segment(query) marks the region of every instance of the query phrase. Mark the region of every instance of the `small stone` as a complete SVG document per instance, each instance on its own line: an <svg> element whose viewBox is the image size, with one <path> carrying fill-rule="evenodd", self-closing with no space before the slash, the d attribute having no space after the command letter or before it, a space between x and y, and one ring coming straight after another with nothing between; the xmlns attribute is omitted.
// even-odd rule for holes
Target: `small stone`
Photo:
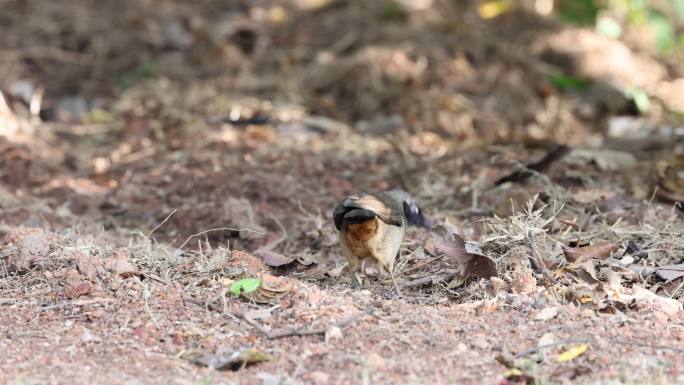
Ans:
<svg viewBox="0 0 684 385"><path fill-rule="evenodd" d="M532 293L536 291L537 282L533 275L526 271L516 270L512 272L511 289L514 293Z"/></svg>
<svg viewBox="0 0 684 385"><path fill-rule="evenodd" d="M81 341L84 343L86 343L97 340L96 339L96 338L90 330L91 329L85 328L83 328L83 333L81 337Z"/></svg>
<svg viewBox="0 0 684 385"><path fill-rule="evenodd" d="M375 353L371 353L367 356L366 361L368 366L372 369L376 370L381 369L385 367L385 359L380 356L379 354Z"/></svg>
<svg viewBox="0 0 684 385"><path fill-rule="evenodd" d="M534 318L536 320L542 321L546 321L550 320L554 318L558 315L558 311L559 311L558 307L546 307L536 314Z"/></svg>
<svg viewBox="0 0 684 385"><path fill-rule="evenodd" d="M310 374L312 380L314 384L319 385L324 385L328 383L330 375L326 373L321 371L315 371Z"/></svg>
<svg viewBox="0 0 684 385"><path fill-rule="evenodd" d="M490 280L490 286L492 290L493 293L497 294L503 290L504 290L506 286L506 282L501 279L502 278L495 277L491 277Z"/></svg>
<svg viewBox="0 0 684 385"><path fill-rule="evenodd" d="M61 99L56 106L55 111L57 121L65 123L81 123L89 110L87 101L82 96L69 96Z"/></svg>
<svg viewBox="0 0 684 385"><path fill-rule="evenodd" d="M341 330L340 328L336 326L331 326L333 327L328 328L325 333L325 338L326 342L328 342L332 340L341 339L343 335Z"/></svg>

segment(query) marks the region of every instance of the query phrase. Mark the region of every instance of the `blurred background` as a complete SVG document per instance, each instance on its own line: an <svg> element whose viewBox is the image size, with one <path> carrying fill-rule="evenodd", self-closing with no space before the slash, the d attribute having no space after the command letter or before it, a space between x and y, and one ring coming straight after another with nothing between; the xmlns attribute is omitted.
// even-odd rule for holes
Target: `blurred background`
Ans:
<svg viewBox="0 0 684 385"><path fill-rule="evenodd" d="M443 216L457 216L483 205L506 215L511 201L527 199L539 186L515 193L478 194L485 184L566 145L576 150L551 178L565 188L600 185L638 199L650 198L657 189L669 191L668 203L681 199L681 166L678 159L684 127L684 0L479 0L399 0L101 1L83 0L55 1L0 0L0 174L4 225L49 223L53 227L91 221L108 229L152 228L174 209L180 210L158 234L173 242L203 228L246 225L278 231L272 215L289 224L329 215L327 211L342 195L363 189L407 188ZM301 238L318 248L317 236L303 231ZM218 242L238 235L217 234Z"/></svg>

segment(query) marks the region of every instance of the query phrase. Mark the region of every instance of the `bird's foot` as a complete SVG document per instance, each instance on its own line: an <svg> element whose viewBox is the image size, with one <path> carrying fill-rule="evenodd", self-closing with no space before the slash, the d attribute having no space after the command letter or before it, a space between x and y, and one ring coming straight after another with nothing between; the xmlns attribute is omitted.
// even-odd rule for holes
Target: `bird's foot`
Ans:
<svg viewBox="0 0 684 385"><path fill-rule="evenodd" d="M358 272L353 272L355 273L352 273L351 285L353 289L361 289L364 287L364 283L363 278Z"/></svg>

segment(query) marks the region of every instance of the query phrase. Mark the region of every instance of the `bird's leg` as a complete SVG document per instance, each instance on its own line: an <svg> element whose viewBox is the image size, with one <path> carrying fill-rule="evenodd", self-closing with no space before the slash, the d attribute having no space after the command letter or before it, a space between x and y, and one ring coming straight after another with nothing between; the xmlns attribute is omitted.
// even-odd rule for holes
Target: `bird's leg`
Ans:
<svg viewBox="0 0 684 385"><path fill-rule="evenodd" d="M364 282L362 277L361 274L357 271L358 272L353 272L352 277L352 287L355 289L360 289L364 287Z"/></svg>
<svg viewBox="0 0 684 385"><path fill-rule="evenodd" d="M390 277L397 295L400 297L402 296L401 292L396 282L393 271L393 268L387 266L381 263L380 265L381 267L381 271L386 272Z"/></svg>
<svg viewBox="0 0 684 385"><path fill-rule="evenodd" d="M380 272L380 274L384 276L385 273L389 274L395 290L398 296L401 297L402 295L396 282L393 272L393 262L392 260L392 264L387 264L381 259L376 257L377 261L379 262L378 264Z"/></svg>
<svg viewBox="0 0 684 385"><path fill-rule="evenodd" d="M361 269L361 264L357 256L347 256L348 260L348 265L350 273L352 287L359 288L363 287L363 281L359 273L360 267Z"/></svg>

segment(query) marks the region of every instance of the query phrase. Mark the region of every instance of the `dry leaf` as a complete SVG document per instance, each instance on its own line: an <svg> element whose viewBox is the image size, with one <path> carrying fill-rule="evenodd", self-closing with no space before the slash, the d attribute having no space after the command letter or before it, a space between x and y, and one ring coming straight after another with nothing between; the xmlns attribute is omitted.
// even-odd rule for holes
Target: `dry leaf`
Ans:
<svg viewBox="0 0 684 385"><path fill-rule="evenodd" d="M480 249L467 247L463 238L458 232L443 225L438 225L433 228L432 238L435 244L436 250L447 255L459 266L461 273L464 277L487 278L498 276L495 263L488 257L484 255L475 253Z"/></svg>
<svg viewBox="0 0 684 385"><path fill-rule="evenodd" d="M141 275L140 271L129 260L124 257L118 257L113 259L108 259L105 261L105 265L109 271L123 278L127 278L133 276L137 276Z"/></svg>
<svg viewBox="0 0 684 385"><path fill-rule="evenodd" d="M65 290L64 295L69 299L74 299L79 297L85 295L89 294L94 288L93 284L88 281L84 281L78 284L70 286L69 288Z"/></svg>
<svg viewBox="0 0 684 385"><path fill-rule="evenodd" d="M666 159L659 161L656 166L656 170L658 181L656 192L659 198L671 202L684 202L684 155L676 155Z"/></svg>
<svg viewBox="0 0 684 385"><path fill-rule="evenodd" d="M661 266L656 269L656 275L661 279L667 281L671 281L679 278L684 276L684 264L673 265Z"/></svg>
<svg viewBox="0 0 684 385"><path fill-rule="evenodd" d="M565 351L557 356L556 361L560 363L567 362L572 360L580 356L585 353L588 349L588 344L580 344Z"/></svg>
<svg viewBox="0 0 684 385"><path fill-rule="evenodd" d="M233 370L237 370L244 366L261 362L268 361L271 359L268 355L254 348L247 348L242 350L219 352L215 354L209 353L199 353L193 355L189 354L183 357L198 365L207 367L218 370L224 370L228 369Z"/></svg>
<svg viewBox="0 0 684 385"><path fill-rule="evenodd" d="M271 275L263 275L261 279L261 285L254 291L247 293L243 293L244 296L257 303L269 303L283 297L294 287L293 282L287 279L273 276Z"/></svg>
<svg viewBox="0 0 684 385"><path fill-rule="evenodd" d="M578 260L595 259L600 259L602 260L608 258L611 254L614 251L618 248L617 244L610 242L598 242L589 246L577 247L561 246L568 262L577 262Z"/></svg>
<svg viewBox="0 0 684 385"><path fill-rule="evenodd" d="M278 253L268 250L255 251L256 256L260 257L266 265L273 267L277 267L285 265L292 263L294 259Z"/></svg>
<svg viewBox="0 0 684 385"><path fill-rule="evenodd" d="M264 265L261 259L247 252L239 250L231 250L231 257L228 263L228 267L235 268L239 268L243 269L248 273L252 275L257 275L264 272L268 270Z"/></svg>
<svg viewBox="0 0 684 385"><path fill-rule="evenodd" d="M657 295L649 290L639 286L634 286L630 288L603 286L607 296L607 300L620 303L626 306L633 306L642 307L645 305L649 306L656 310L661 311L671 317L675 316L682 311L683 304L672 298L668 298Z"/></svg>

